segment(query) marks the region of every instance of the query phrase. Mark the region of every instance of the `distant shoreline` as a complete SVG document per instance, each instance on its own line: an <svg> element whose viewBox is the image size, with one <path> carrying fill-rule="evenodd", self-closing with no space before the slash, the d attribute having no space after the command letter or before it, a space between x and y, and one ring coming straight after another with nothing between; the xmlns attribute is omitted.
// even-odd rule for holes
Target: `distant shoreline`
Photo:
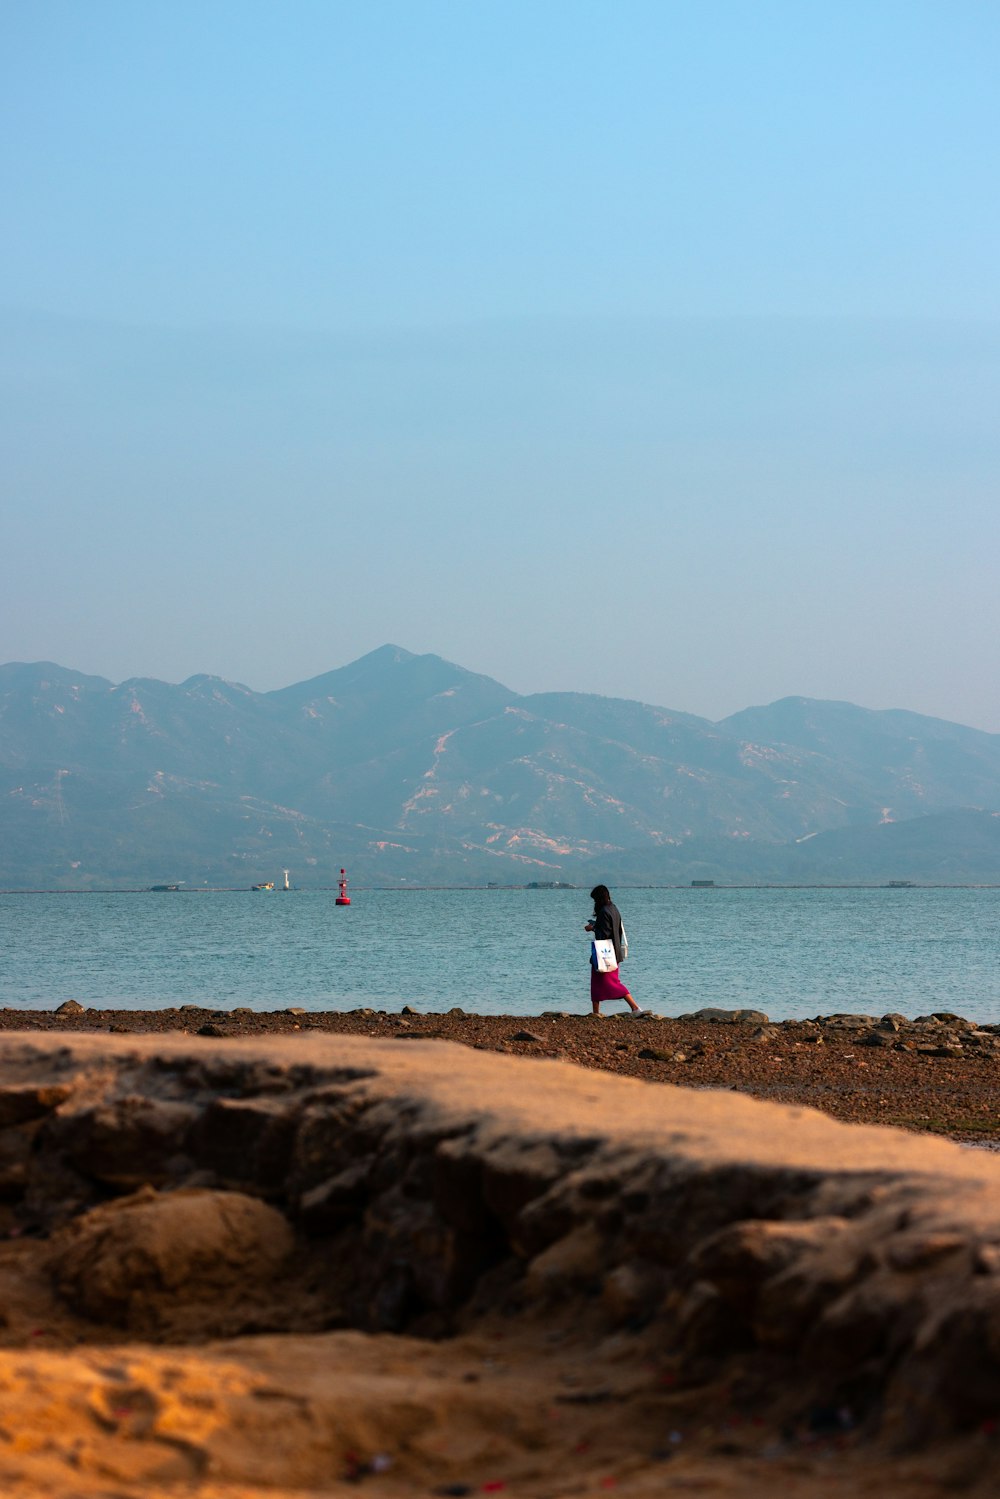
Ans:
<svg viewBox="0 0 1000 1499"><path fill-rule="evenodd" d="M871 881L787 883L771 882L715 882L709 887L697 887L689 883L629 883L615 881L615 890L674 890L706 895L725 890L878 890L893 889L898 893L928 890L1000 890L1000 882L913 882L903 886ZM192 886L169 891L156 891L147 887L0 887L0 895L58 895L151 894L200 895L222 893L271 894L302 894L337 893L338 885L310 886L264 892L248 886ZM557 890L539 889L526 884L431 884L367 885L351 882L351 892L406 894L433 891L478 892L489 893L522 890L541 895L571 893L585 890L584 886L563 886Z"/></svg>

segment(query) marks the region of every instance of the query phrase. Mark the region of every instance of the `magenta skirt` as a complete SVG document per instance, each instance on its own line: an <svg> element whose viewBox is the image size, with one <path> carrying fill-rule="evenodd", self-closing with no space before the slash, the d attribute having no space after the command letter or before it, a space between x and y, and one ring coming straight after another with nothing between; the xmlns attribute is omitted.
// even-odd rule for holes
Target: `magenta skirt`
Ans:
<svg viewBox="0 0 1000 1499"><path fill-rule="evenodd" d="M629 997L629 991L622 983L619 976L619 968L608 972L600 972L591 966L591 985L590 992L592 1002L599 1002L617 999L625 999Z"/></svg>

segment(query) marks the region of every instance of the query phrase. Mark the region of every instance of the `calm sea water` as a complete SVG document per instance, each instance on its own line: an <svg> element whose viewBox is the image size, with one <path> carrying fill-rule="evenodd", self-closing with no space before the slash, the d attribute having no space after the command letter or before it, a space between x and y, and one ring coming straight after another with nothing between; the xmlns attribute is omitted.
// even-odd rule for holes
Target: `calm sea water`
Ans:
<svg viewBox="0 0 1000 1499"><path fill-rule="evenodd" d="M350 909L338 909L328 892L0 895L0 1004L17 1008L53 1008L69 997L94 1007L151 1008L194 1003L215 1007L346 1009L363 1006L396 1011L405 1003L436 1012L458 1005L472 1012L530 1015L545 1009L588 1010L588 900L584 891L357 891ZM775 1020L842 1011L867 1013L953 1011L982 1023L1000 1022L1000 889L623 890L616 892L632 948L622 973L639 1002L662 1013L679 1013L707 1005L763 1009Z"/></svg>

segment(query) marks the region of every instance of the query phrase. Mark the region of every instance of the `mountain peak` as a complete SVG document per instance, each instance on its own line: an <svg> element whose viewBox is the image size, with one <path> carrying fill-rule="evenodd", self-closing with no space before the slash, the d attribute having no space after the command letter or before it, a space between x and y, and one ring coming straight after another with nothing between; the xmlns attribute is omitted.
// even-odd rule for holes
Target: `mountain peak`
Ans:
<svg viewBox="0 0 1000 1499"><path fill-rule="evenodd" d="M375 666L400 664L415 659L415 654L391 643L387 643L374 649L349 664L353 667L358 667L364 665Z"/></svg>
<svg viewBox="0 0 1000 1499"><path fill-rule="evenodd" d="M393 644L386 644L339 668L266 695L274 701L307 701L322 698L341 698L354 694L399 695L400 701L422 698L461 687L483 690L493 698L507 700L517 695L501 684L432 653L415 654Z"/></svg>
<svg viewBox="0 0 1000 1499"><path fill-rule="evenodd" d="M345 686L379 679L398 668L418 659L411 653L393 644L385 644L345 665L275 690L265 695L274 700L295 700L316 697L336 696Z"/></svg>

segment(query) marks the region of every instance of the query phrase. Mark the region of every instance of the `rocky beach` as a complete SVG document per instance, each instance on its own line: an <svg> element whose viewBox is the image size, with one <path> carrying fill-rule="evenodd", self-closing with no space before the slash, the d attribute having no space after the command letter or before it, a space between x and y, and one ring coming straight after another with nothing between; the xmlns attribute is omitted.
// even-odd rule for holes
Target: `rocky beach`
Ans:
<svg viewBox="0 0 1000 1499"><path fill-rule="evenodd" d="M143 1034L184 1033L210 1039L291 1035L355 1036L399 1040L447 1040L478 1050L565 1061L616 1075L692 1088L727 1089L768 1100L812 1107L844 1121L888 1125L947 1136L966 1143L1000 1144L1000 1102L996 1082L1000 1065L1000 1024L980 1027L958 1015L943 1011L922 1016L841 1014L773 1024L764 1012L704 1008L682 1016L650 1015L633 1020L619 1010L594 1019L589 1013L542 1012L534 1017L472 1014L456 1008L446 1013L362 1010L315 1012L293 1007L268 1013L244 1008L224 1010L194 1006L156 1010L89 1009L71 1000L52 1010L0 1010L0 1029Z"/></svg>
<svg viewBox="0 0 1000 1499"><path fill-rule="evenodd" d="M354 1493L537 1496L700 1492L728 1496L992 1493L1000 1424L1000 1159L928 1134L993 1139L994 1036L947 1017L842 1017L773 1027L758 1014L716 1011L679 1019L511 1017L179 1011L98 1013L69 1005L56 1012L5 1012L0 1047L0 1483L5 1493L114 1499L265 1499ZM840 1122L890 1116L908 1130Z"/></svg>

